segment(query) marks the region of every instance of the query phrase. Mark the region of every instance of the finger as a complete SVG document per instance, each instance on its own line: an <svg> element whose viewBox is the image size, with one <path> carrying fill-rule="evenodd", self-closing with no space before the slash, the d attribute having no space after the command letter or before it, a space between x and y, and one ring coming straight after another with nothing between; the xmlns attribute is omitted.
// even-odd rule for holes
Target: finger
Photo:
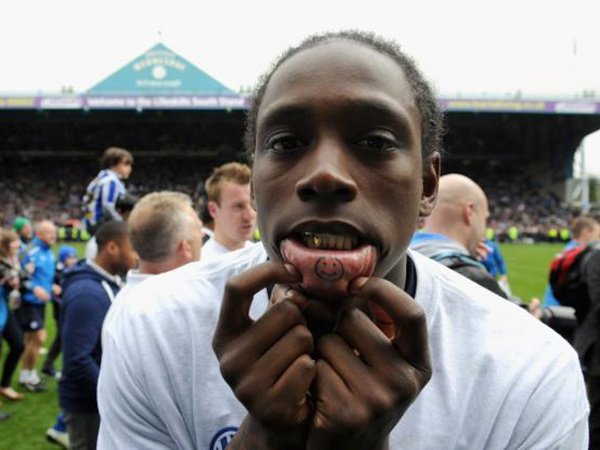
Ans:
<svg viewBox="0 0 600 450"><path fill-rule="evenodd" d="M253 348L241 341L237 349L240 355L247 359L256 361L253 368L270 387L276 381L292 362L303 354L308 354L312 353L313 347L313 339L311 334L304 324L298 324L285 330L285 334L276 336L268 335L263 339L259 337L255 339L254 328L252 331L252 340L256 340L257 344ZM261 354L256 354L258 348L262 349ZM243 342L250 339L242 339ZM277 320L273 322L277 325Z"/></svg>
<svg viewBox="0 0 600 450"><path fill-rule="evenodd" d="M272 392L275 398L285 399L285 403L289 405L288 417L296 424L302 423L310 413L311 407L308 401L308 391L316 376L316 363L310 356L305 354L296 359L285 371L273 386Z"/></svg>
<svg viewBox="0 0 600 450"><path fill-rule="evenodd" d="M355 409L352 400L353 396L343 378L326 360L319 360L316 365L315 388L315 411L313 419L313 424L316 429L320 431L324 431L331 428L335 423L347 424L350 416L354 415Z"/></svg>
<svg viewBox="0 0 600 450"><path fill-rule="evenodd" d="M358 297L374 303L386 312L395 325L396 331L392 341L402 356L412 365L420 369L430 370L431 362L425 313L418 303L402 290L389 281L379 278L373 277L368 279L360 278L353 281L350 287L351 293Z"/></svg>
<svg viewBox="0 0 600 450"><path fill-rule="evenodd" d="M352 348L357 350L361 357L369 366L377 368L388 367L399 358L398 352L390 340L363 312L356 308L350 308L342 313L337 325L335 331Z"/></svg>
<svg viewBox="0 0 600 450"><path fill-rule="evenodd" d="M338 375L350 388L370 378L369 369L360 359L351 347L337 334L331 333L321 337L317 344L317 348L319 357L330 365ZM358 383L353 383L354 379ZM388 346L391 346L388 340Z"/></svg>
<svg viewBox="0 0 600 450"><path fill-rule="evenodd" d="M215 338L220 338L231 333L238 334L239 330L247 328L252 322L249 316L250 306L255 294L268 286L276 283L289 284L299 281L299 276L291 270L276 262L265 262L235 276L228 281L225 287Z"/></svg>

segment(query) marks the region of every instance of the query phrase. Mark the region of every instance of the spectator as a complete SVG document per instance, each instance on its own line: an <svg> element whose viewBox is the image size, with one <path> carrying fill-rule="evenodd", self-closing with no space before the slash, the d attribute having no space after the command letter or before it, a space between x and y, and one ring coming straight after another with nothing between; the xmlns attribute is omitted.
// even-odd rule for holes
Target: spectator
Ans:
<svg viewBox="0 0 600 450"><path fill-rule="evenodd" d="M96 234L98 246L98 254L94 260L81 261L65 274L63 282L64 290L61 318L61 333L63 353L63 374L59 382L59 403L65 415L70 446L71 450L86 450L95 449L99 424L96 393L102 351L101 340L101 331L104 318L121 285L120 276L136 265L135 255L127 236L127 224L114 221L101 225Z"/></svg>
<svg viewBox="0 0 600 450"><path fill-rule="evenodd" d="M439 183L439 192L436 206L430 216L425 219L423 228L413 236L410 247L415 250L449 267L493 292L507 299L506 293L501 289L494 277L488 273L484 265L478 261L478 250L485 237L486 222L489 215L487 199L484 192L474 181L462 175L454 174L449 174L441 177Z"/></svg>
<svg viewBox="0 0 600 450"><path fill-rule="evenodd" d="M357 31L315 36L287 52L262 79L248 117L245 145L254 157L252 178L262 242L208 262L200 262L149 279L130 292L112 332L122 335L117 364L123 374L103 396L115 397L121 426L111 431L115 448L220 448L237 449L357 448L373 450L385 448L555 448L586 449L588 401L575 352L564 340L524 312L459 275L406 248L420 216L428 216L435 202L440 166L439 155L442 121L436 98L416 67L394 44ZM273 304L256 322L247 315L254 299L265 298L271 292ZM213 345L220 367L208 351L206 337L214 333ZM222 308L215 331L215 307Z"/></svg>
<svg viewBox="0 0 600 450"><path fill-rule="evenodd" d="M497 281L499 285L508 297L512 295L508 279L506 265L498 244L493 240L485 239L485 252L487 254L481 261L489 272Z"/></svg>
<svg viewBox="0 0 600 450"><path fill-rule="evenodd" d="M40 350L46 338L45 323L45 313L46 305L51 299L52 294L59 295L60 287L54 283L55 275L55 258L51 248L57 237L55 225L47 219L38 223L35 237L23 259L22 266L31 273L31 286L24 294L20 305L15 313L18 321L25 334L25 348L22 360L22 368L19 378L19 382L32 392L44 391L45 387L41 381L36 369L37 362Z"/></svg>
<svg viewBox="0 0 600 450"><path fill-rule="evenodd" d="M600 239L600 223L596 220L587 216L583 216L574 220L571 227L573 239L566 244L563 250L563 252L581 245L586 245L593 241ZM554 296L549 283L546 287L543 304L544 307L553 306L557 306L561 304Z"/></svg>
<svg viewBox="0 0 600 450"><path fill-rule="evenodd" d="M62 293L58 295L53 294L51 299L53 310L53 315L56 325L56 337L51 345L42 368L42 373L54 378L60 378L60 372L55 371L54 364L61 351L60 326L60 306L62 302ZM62 286L62 278L65 271L77 263L77 253L74 247L66 245L62 245L58 251L58 261L56 265L55 276L55 284Z"/></svg>
<svg viewBox="0 0 600 450"><path fill-rule="evenodd" d="M120 339L128 337L112 334L114 326L111 322L119 319L122 304L127 302L128 293L143 280L158 274L170 271L191 262L199 260L202 243L202 223L192 206L191 200L187 195L174 192L151 193L142 198L133 211L128 222L129 236L132 244L139 257L139 270L129 270L126 285L118 294L105 319L103 330L103 361L98 384L98 403L101 419L98 446L102 448L121 448L124 443L113 439L113 431L122 426L121 416L128 413L121 409L117 398L111 396L113 381L123 376L121 356L117 350ZM136 443L131 441L131 448L136 448ZM109 394L103 395L106 390Z"/></svg>
<svg viewBox="0 0 600 450"><path fill-rule="evenodd" d="M12 378L24 348L22 331L12 311L21 302L21 279L25 280L26 276L21 269L18 257L20 246L19 236L13 231L0 229L0 265L1 269L0 278L0 343L5 340L10 348L9 353L5 359L0 382L0 395L11 400L20 400L24 398L23 394L15 391L11 386Z"/></svg>
<svg viewBox="0 0 600 450"><path fill-rule="evenodd" d="M27 218L23 217L17 217L14 222L13 226L13 230L17 233L21 243L20 249L21 253L25 253L27 246L33 237L33 230L31 226L31 222Z"/></svg>
<svg viewBox="0 0 600 450"><path fill-rule="evenodd" d="M122 180L126 180L131 174L133 162L133 157L130 152L121 148L111 147L105 151L101 161L102 170L98 174L88 185L83 201L86 209L84 223L88 231L93 235L95 230L103 220L122 220L121 216L116 209L116 203L119 197L125 195L126 189Z"/></svg>
<svg viewBox="0 0 600 450"><path fill-rule="evenodd" d="M233 162L216 168L206 182L206 190L209 201L208 210L214 221L214 236L206 242L203 248L203 259L209 260L216 256L250 245L256 223L256 213L252 204L250 192L250 184L251 170L247 165Z"/></svg>
<svg viewBox="0 0 600 450"><path fill-rule="evenodd" d="M586 378L589 400L591 409L589 421L590 429L590 449L600 448L600 241L596 240L590 243L594 248L582 265L583 278L587 286L587 291L590 308L582 323L575 332L574 345L582 362Z"/></svg>
<svg viewBox="0 0 600 450"><path fill-rule="evenodd" d="M118 198L115 206L116 210L119 215L121 220L127 221L130 214L135 205L138 200L138 197L128 193L126 193ZM97 254L97 245L95 236L91 236L86 245L85 252L85 259L94 259Z"/></svg>

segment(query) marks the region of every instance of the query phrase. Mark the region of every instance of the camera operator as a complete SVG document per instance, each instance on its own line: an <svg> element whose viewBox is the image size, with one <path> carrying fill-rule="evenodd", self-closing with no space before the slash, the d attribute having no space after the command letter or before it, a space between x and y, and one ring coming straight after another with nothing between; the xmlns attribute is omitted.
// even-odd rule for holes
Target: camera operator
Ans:
<svg viewBox="0 0 600 450"><path fill-rule="evenodd" d="M20 238L14 231L1 229L0 235L0 308L4 311L6 319L3 328L0 321L0 339L6 340L10 350L5 360L0 381L0 395L11 400L20 400L25 396L11 388L11 381L20 357L24 350L23 335L17 320L12 313L12 310L19 306L21 298L21 290L27 286L30 280L29 272L21 269L18 257L20 246Z"/></svg>

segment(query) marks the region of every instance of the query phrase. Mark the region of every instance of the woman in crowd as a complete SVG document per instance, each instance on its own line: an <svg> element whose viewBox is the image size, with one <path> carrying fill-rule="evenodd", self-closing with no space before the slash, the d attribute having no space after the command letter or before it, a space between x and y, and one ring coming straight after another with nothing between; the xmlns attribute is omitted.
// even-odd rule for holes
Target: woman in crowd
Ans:
<svg viewBox="0 0 600 450"><path fill-rule="evenodd" d="M19 237L13 230L0 229L0 339L6 340L10 349L4 364L0 381L0 395L11 400L23 400L23 394L16 391L11 387L11 380L24 348L22 331L11 310L17 306L20 301L21 269L18 258L20 243Z"/></svg>

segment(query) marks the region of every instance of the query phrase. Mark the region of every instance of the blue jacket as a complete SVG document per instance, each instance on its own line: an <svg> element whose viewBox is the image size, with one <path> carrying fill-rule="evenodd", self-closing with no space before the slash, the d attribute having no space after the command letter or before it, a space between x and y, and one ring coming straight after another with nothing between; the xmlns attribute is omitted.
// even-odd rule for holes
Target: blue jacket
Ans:
<svg viewBox="0 0 600 450"><path fill-rule="evenodd" d="M54 281L56 260L54 255L50 246L38 238L34 238L32 244L20 264L24 267L31 262L35 264L35 269L32 275L31 282L31 289L26 291L22 300L30 303L40 305L45 304L33 294L34 287L42 287L50 296L52 293L52 286Z"/></svg>
<svg viewBox="0 0 600 450"><path fill-rule="evenodd" d="M491 240L486 240L485 243L490 250L488 254L486 259L482 261L489 273L496 277L499 275L507 275L506 266L498 244Z"/></svg>
<svg viewBox="0 0 600 450"><path fill-rule="evenodd" d="M60 316L63 359L63 370L59 385L59 403L64 412L77 413L90 413L98 411L96 393L102 352L101 345L101 330L105 316L119 287L114 280L102 274L84 260L64 273L63 284L63 299Z"/></svg>

